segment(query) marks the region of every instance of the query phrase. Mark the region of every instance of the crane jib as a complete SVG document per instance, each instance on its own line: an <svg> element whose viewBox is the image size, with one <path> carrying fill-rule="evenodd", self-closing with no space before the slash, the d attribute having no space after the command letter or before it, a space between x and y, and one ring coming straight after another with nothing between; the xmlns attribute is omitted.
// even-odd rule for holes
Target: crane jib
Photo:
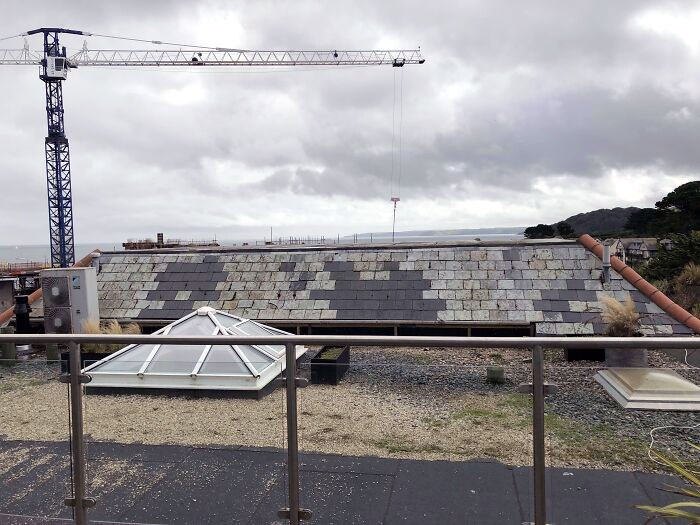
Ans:
<svg viewBox="0 0 700 525"><path fill-rule="evenodd" d="M79 52L67 57L69 63L72 67L107 66L145 66L149 67L172 66L299 66L389 65L399 67L408 64L422 64L426 61L418 50L373 51L214 51L194 52L179 50L90 50L85 48ZM17 50L0 50L0 65L40 65L45 53L24 48Z"/></svg>

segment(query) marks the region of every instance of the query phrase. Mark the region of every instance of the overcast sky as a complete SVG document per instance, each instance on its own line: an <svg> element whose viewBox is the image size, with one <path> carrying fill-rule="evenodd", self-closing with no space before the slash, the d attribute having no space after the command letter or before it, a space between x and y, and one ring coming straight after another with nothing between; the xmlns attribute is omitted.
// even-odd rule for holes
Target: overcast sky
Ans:
<svg viewBox="0 0 700 525"><path fill-rule="evenodd" d="M80 69L71 71L64 88L65 124L71 150L76 242L112 242L163 232L172 237L263 238L272 226L274 235L344 234L391 230L392 141L395 74L403 75L403 150L397 230L532 225L603 207L649 206L679 184L700 178L700 11L697 2L624 0L480 1L298 1L214 2L145 1L44 3L4 0L0 37L43 26L58 26L99 33L185 43L249 49L391 49L420 47L427 61L418 67L304 68L294 71L254 68L218 70ZM0 216L4 225L0 244L45 243L48 235L43 143L46 132L44 88L34 67L0 66ZM98 49L130 48L127 42L90 38L87 47ZM83 38L66 36L63 41L70 51L82 46ZM22 47L22 38L0 42L0 48ZM30 48L41 48L40 36L29 37ZM394 187L398 193L398 165L395 160Z"/></svg>

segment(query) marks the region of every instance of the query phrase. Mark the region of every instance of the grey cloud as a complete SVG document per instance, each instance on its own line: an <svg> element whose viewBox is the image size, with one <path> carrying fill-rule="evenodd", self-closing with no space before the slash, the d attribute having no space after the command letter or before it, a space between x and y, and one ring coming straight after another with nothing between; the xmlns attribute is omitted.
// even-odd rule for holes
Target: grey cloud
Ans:
<svg viewBox="0 0 700 525"><path fill-rule="evenodd" d="M694 116L687 120L671 119L669 115L685 108L693 115L700 115L700 104L689 97L677 97L662 88L647 86L635 86L628 93L616 94L606 89L583 89L566 93L549 93L544 96L507 105L503 110L509 117L506 122L500 122L488 113L475 115L464 112L464 122L475 119L483 125L477 129L471 126L438 140L439 158L469 166L477 173L487 171L481 181L487 184L494 172L502 171L506 176L519 171L539 174L577 174L581 176L598 176L603 168L628 168L658 165L670 171L685 171L698 168L700 155L692 145L700 139L700 119Z"/></svg>
<svg viewBox="0 0 700 525"><path fill-rule="evenodd" d="M405 137L401 188L409 195L445 199L456 211L478 186L479 195L502 199L504 206L528 199L536 179L566 175L570 181L592 180L608 169L655 168L668 175L697 173L700 103L691 89L697 68L694 57L679 41L635 29L629 25L635 15L648 7L688 9L695 3L638 0L513 2L509 0L425 3L412 1L324 3L310 2L171 2L69 3L56 12L48 2L28 11L20 1L10 1L0 25L0 37L45 24L46 12L53 12L52 24L120 35L252 48L369 48L395 42L404 47L422 46L427 64L404 68ZM85 69L73 71L65 85L66 127L72 150L76 216L83 222L75 229L97 237L111 224L117 239L143 225L151 231L160 217L141 208L164 208L161 218L170 222L191 217L195 208L210 207L222 222L248 232L256 229L233 212L264 191L280 201L288 195L313 198L346 197L357 204L388 198L391 176L392 68L375 68L267 73L260 70L226 74L153 72ZM42 86L34 69L1 67L0 72L0 135L14 152L0 167L2 215L25 217L27 235L45 238L43 138L46 133ZM175 105L165 101L165 92L201 85L189 104ZM217 37L197 30L229 13L233 22L230 35L223 28ZM89 39L90 47L132 47L138 44ZM65 40L73 48L82 44L82 37ZM212 170L214 165L226 166L224 173ZM269 221L261 210L260 225Z"/></svg>

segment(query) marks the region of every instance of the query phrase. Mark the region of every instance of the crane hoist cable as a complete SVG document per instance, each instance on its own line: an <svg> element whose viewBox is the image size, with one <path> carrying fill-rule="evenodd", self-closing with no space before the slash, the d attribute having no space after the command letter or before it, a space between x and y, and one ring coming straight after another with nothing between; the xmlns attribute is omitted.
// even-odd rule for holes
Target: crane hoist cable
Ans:
<svg viewBox="0 0 700 525"><path fill-rule="evenodd" d="M235 52L244 51L243 49L226 48L214 46L207 46L192 44L187 44L163 41L159 40L144 39L111 35L96 33L86 33L86 36L90 36L111 39L134 42L147 43L158 45L170 45L189 48L207 50L218 50L237 51Z"/></svg>
<svg viewBox="0 0 700 525"><path fill-rule="evenodd" d="M395 230L397 205L400 200L402 171L403 120L403 68L398 74L399 78L397 84L397 72L394 68L393 75L393 97L392 120L392 148L391 171L390 194L390 201L393 205L392 236L392 244L395 240ZM394 180L396 177L396 193L394 190ZM397 105L398 107L398 116L397 113ZM398 140L397 137L397 129L398 131Z"/></svg>
<svg viewBox="0 0 700 525"><path fill-rule="evenodd" d="M8 40L14 38L18 38L26 35L22 34L16 34L18 35L13 35L4 37L0 37L0 41Z"/></svg>

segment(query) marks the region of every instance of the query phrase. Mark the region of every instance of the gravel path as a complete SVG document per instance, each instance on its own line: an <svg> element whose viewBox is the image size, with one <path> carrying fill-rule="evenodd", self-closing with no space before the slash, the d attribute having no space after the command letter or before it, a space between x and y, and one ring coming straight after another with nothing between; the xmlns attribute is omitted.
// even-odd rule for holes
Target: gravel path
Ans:
<svg viewBox="0 0 700 525"><path fill-rule="evenodd" d="M517 385L530 379L529 352L511 349L397 348L376 349L356 347L351 350L351 368L339 386L313 385L299 392L301 450L386 457L459 460L488 457L513 465L531 465L531 415L528 397L515 393ZM262 400L142 395L87 395L85 403L85 429L92 440L157 444L284 446L284 403L280 389ZM687 425L699 422L697 413L631 411L620 408L592 378L601 363L566 363L561 352L547 351L546 379L559 385L559 392L547 399L548 461L553 466L655 470L645 455L649 429L663 425ZM61 441L67 439L67 387L55 381L56 367L48 370L37 362L0 370L0 436L10 439ZM700 430L659 433L663 445L680 452L687 449L686 441L700 442ZM485 381L485 366L499 363L506 368L506 384L493 385ZM663 355L653 354L650 359L651 366L681 366ZM683 369L682 374L700 383L698 370ZM303 358L299 365L302 374L309 374L309 358Z"/></svg>

